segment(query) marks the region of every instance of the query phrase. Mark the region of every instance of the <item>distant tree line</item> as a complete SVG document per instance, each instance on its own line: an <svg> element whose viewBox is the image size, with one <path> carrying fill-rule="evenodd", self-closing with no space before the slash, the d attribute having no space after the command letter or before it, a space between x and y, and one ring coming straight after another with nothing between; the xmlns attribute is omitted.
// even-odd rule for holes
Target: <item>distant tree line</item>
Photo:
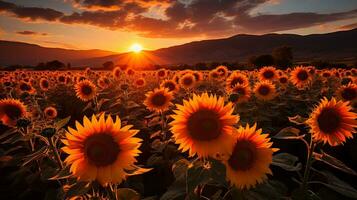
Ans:
<svg viewBox="0 0 357 200"><path fill-rule="evenodd" d="M253 56L249 58L247 63L237 62L239 61L231 62L201 62L194 64L163 65L151 65L145 66L140 69L147 70L154 70L158 69L165 68L173 70L184 70L188 69L193 70L210 70L215 68L221 65L227 66L231 70L249 70L258 69L264 66L275 66L280 69L285 69L291 67L295 64L293 58L293 52L291 47L286 46L282 46L277 48L273 50L271 54L265 54ZM42 62L34 66L13 65L1 68L4 70L28 69L37 70L62 70L77 69L81 69L84 67L78 68L72 68L71 64L69 63L66 64L58 60L55 60L47 62ZM319 69L332 68L343 68L347 69L357 67L357 55L351 64L338 63L325 60L314 60L309 62L299 63L297 64L302 65L312 65ZM127 65L117 65L112 61L107 61L101 65L103 66L95 69L102 70L111 70L118 66L120 67L127 68Z"/></svg>
<svg viewBox="0 0 357 200"><path fill-rule="evenodd" d="M254 66L259 68L265 66L276 66L277 68L284 69L292 66L293 64L293 55L292 48L287 46L283 46L277 48L273 50L271 54L266 54L255 56L250 57L248 63Z"/></svg>

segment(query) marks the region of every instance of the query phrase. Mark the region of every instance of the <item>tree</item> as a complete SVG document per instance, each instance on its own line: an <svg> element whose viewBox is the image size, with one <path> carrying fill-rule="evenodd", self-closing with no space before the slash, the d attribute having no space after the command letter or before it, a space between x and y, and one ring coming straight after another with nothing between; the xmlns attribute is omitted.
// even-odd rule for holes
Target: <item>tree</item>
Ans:
<svg viewBox="0 0 357 200"><path fill-rule="evenodd" d="M356 68L357 66L357 55L354 59L354 60L351 67L354 68Z"/></svg>
<svg viewBox="0 0 357 200"><path fill-rule="evenodd" d="M194 70L206 70L207 68L207 67L206 63L200 62L198 63L196 63L193 67Z"/></svg>
<svg viewBox="0 0 357 200"><path fill-rule="evenodd" d="M290 66L292 66L293 62L293 57L292 48L287 46L283 46L281 47L275 48L272 53L275 63L275 65L279 68L285 69Z"/></svg>
<svg viewBox="0 0 357 200"><path fill-rule="evenodd" d="M57 70L62 68L63 69L67 66L63 63L57 60L52 60L54 61L50 61L46 63L40 62L42 63L36 64L38 65L34 68L37 70Z"/></svg>
<svg viewBox="0 0 357 200"><path fill-rule="evenodd" d="M265 55L253 56L249 58L249 63L255 66L261 67L264 66L274 65L274 59L272 55L268 54L263 54Z"/></svg>
<svg viewBox="0 0 357 200"><path fill-rule="evenodd" d="M104 69L113 69L114 67L114 63L112 61L108 61L102 64L102 65Z"/></svg>

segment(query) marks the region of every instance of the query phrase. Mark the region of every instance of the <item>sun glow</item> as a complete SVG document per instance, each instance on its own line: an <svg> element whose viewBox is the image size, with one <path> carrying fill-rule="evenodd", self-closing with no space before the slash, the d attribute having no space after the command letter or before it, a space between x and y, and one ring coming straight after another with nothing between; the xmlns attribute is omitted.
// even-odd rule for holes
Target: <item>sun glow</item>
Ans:
<svg viewBox="0 0 357 200"><path fill-rule="evenodd" d="M134 43L130 48L131 51L137 53L141 52L143 49L142 45L138 44L139 43Z"/></svg>

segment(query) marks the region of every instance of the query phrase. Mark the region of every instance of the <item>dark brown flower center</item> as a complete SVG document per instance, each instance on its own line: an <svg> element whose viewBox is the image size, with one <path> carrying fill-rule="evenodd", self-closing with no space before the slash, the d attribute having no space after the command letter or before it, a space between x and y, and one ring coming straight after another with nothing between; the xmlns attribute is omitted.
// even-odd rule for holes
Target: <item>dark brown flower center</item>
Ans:
<svg viewBox="0 0 357 200"><path fill-rule="evenodd" d="M279 79L280 83L284 83L282 84L287 83L287 78L286 77L282 77Z"/></svg>
<svg viewBox="0 0 357 200"><path fill-rule="evenodd" d="M222 132L223 127L220 119L218 113L215 112L211 110L201 109L192 114L188 119L188 122L187 127L189 135L194 139L198 140L207 141L217 138Z"/></svg>
<svg viewBox="0 0 357 200"><path fill-rule="evenodd" d="M270 87L265 85L261 85L263 86L260 86L258 90L259 94L263 95L264 96L268 95L270 92Z"/></svg>
<svg viewBox="0 0 357 200"><path fill-rule="evenodd" d="M323 77L330 77L332 75L329 73L325 73L327 72L323 73Z"/></svg>
<svg viewBox="0 0 357 200"><path fill-rule="evenodd" d="M20 118L23 114L22 110L18 105L8 104L9 105L4 105L3 110L3 111L7 117L9 117L11 119L16 119Z"/></svg>
<svg viewBox="0 0 357 200"><path fill-rule="evenodd" d="M105 78L104 77L103 82L108 85L110 83L109 79Z"/></svg>
<svg viewBox="0 0 357 200"><path fill-rule="evenodd" d="M345 88L341 93L342 98L345 100L350 101L354 100L357 96L357 92L356 89L352 88Z"/></svg>
<svg viewBox="0 0 357 200"><path fill-rule="evenodd" d="M232 80L230 86L231 84L231 87L235 86L237 84L243 84L244 82L242 78L241 77L237 77Z"/></svg>
<svg viewBox="0 0 357 200"><path fill-rule="evenodd" d="M266 79L270 79L274 77L275 74L274 73L272 70L266 70L268 71L264 71L263 75Z"/></svg>
<svg viewBox="0 0 357 200"><path fill-rule="evenodd" d="M143 85L144 83L144 81L140 79L141 80L137 80L137 85Z"/></svg>
<svg viewBox="0 0 357 200"><path fill-rule="evenodd" d="M243 141L238 141L235 146L229 160L228 161L228 165L229 163L230 167L237 171L245 171L250 169L254 164L256 160L256 157L257 151L254 144L250 141L242 140Z"/></svg>
<svg viewBox="0 0 357 200"><path fill-rule="evenodd" d="M54 111L52 109L48 109L46 113L48 116L53 116L54 115Z"/></svg>
<svg viewBox="0 0 357 200"><path fill-rule="evenodd" d="M342 119L340 114L339 113L339 112L332 108L326 108L321 111L317 118L318 125L321 131L325 132L323 133L329 133L327 134L333 133L338 130L341 126Z"/></svg>
<svg viewBox="0 0 357 200"><path fill-rule="evenodd" d="M107 166L112 164L115 162L120 151L119 145L118 144L111 135L104 133L100 133L102 134L95 134L90 136L85 140L84 145L84 149L85 155L91 163L99 167Z"/></svg>
<svg viewBox="0 0 357 200"><path fill-rule="evenodd" d="M159 71L158 73L159 77L161 77L165 76L165 71Z"/></svg>
<svg viewBox="0 0 357 200"><path fill-rule="evenodd" d="M169 91L171 91L175 90L175 84L171 82L166 82L164 85L165 88L169 89Z"/></svg>
<svg viewBox="0 0 357 200"><path fill-rule="evenodd" d="M298 72L297 77L299 80L304 81L308 79L308 73L304 70L302 70Z"/></svg>
<svg viewBox="0 0 357 200"><path fill-rule="evenodd" d="M132 70L128 70L128 75L133 75L134 73L134 71Z"/></svg>
<svg viewBox="0 0 357 200"><path fill-rule="evenodd" d="M350 83L351 81L352 83L352 79L348 77L347 78L343 78L341 81L342 86L343 85L346 85Z"/></svg>
<svg viewBox="0 0 357 200"><path fill-rule="evenodd" d="M120 71L118 70L117 69L114 73L115 78L116 77L119 77L120 75Z"/></svg>
<svg viewBox="0 0 357 200"><path fill-rule="evenodd" d="M49 86L49 85L48 81L44 80L40 82L42 83L41 84L42 88L48 88Z"/></svg>
<svg viewBox="0 0 357 200"><path fill-rule="evenodd" d="M31 90L31 86L29 84L25 83L21 83L20 86L20 90L23 91L30 91Z"/></svg>
<svg viewBox="0 0 357 200"><path fill-rule="evenodd" d="M11 86L11 82L7 81L5 83L4 81L4 86L8 87Z"/></svg>
<svg viewBox="0 0 357 200"><path fill-rule="evenodd" d="M58 80L60 81L58 82L65 82L65 77L64 76L60 76Z"/></svg>
<svg viewBox="0 0 357 200"><path fill-rule="evenodd" d="M191 77L185 77L183 80L183 84L187 86L190 86L193 82L193 81Z"/></svg>
<svg viewBox="0 0 357 200"><path fill-rule="evenodd" d="M89 95L92 94L93 90L91 86L87 85L83 85L81 88L81 93L85 95Z"/></svg>
<svg viewBox="0 0 357 200"><path fill-rule="evenodd" d="M152 97L151 101L154 106L161 106L165 105L166 101L167 100L165 95L162 93L158 93L156 94Z"/></svg>

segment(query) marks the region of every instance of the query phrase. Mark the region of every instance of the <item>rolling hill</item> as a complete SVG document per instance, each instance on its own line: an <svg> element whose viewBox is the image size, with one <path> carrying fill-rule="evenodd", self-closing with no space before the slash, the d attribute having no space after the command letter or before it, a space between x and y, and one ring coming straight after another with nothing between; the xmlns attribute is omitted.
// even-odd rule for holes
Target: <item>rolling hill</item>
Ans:
<svg viewBox="0 0 357 200"><path fill-rule="evenodd" d="M171 64L192 64L200 62L233 62L237 61L242 62L246 62L250 56L271 53L274 48L286 45L293 47L294 61L308 61L321 59L325 59L333 61L342 61L355 59L357 55L357 29L336 32L324 34L301 35L291 34L246 35L242 34L227 38L221 39L207 40L191 42L186 44L164 48L152 51L145 51L139 54L131 53L114 54L111 52L96 50L70 50L47 48L29 44L0 41L0 49L2 53L0 55L0 65L19 64L34 64L42 61L46 61L56 59L66 62L71 62L73 66L85 66L100 67L105 61L112 61L117 64L129 64L139 66L154 64L166 65Z"/></svg>
<svg viewBox="0 0 357 200"><path fill-rule="evenodd" d="M89 58L108 56L116 53L113 52L100 50L75 50L56 48L51 48L43 47L38 45L19 42L8 41L0 40L0 65L5 66L18 64L23 65L36 65L41 62L45 62L55 60L59 60L65 63L73 62L77 60L81 60Z"/></svg>

